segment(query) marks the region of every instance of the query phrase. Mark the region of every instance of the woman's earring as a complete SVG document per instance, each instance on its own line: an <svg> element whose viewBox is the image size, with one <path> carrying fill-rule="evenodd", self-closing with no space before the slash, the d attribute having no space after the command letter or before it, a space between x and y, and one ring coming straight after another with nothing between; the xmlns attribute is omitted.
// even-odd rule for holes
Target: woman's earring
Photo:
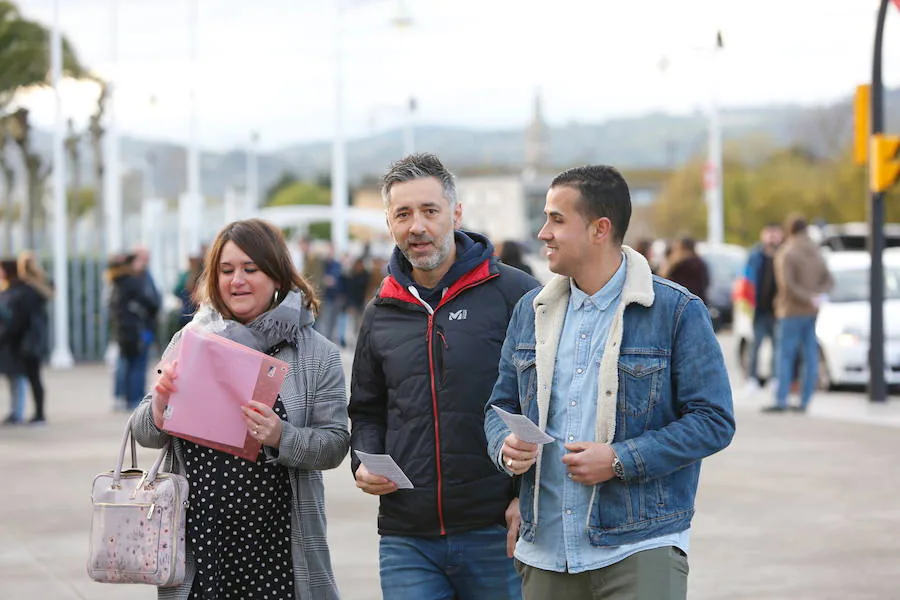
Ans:
<svg viewBox="0 0 900 600"><path fill-rule="evenodd" d="M274 295L273 304L277 304L279 296L279 291L276 289L274 293Z"/></svg>

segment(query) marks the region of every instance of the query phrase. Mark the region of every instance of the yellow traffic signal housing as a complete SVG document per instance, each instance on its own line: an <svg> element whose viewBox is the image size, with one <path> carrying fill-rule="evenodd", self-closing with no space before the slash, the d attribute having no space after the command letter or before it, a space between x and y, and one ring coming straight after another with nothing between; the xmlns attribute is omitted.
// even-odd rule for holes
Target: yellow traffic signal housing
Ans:
<svg viewBox="0 0 900 600"><path fill-rule="evenodd" d="M862 166L867 165L869 140L871 130L870 123L870 110L871 106L870 95L871 86L867 84L857 86L856 92L854 98L853 115L854 119L853 142L853 152L855 164Z"/></svg>
<svg viewBox="0 0 900 600"><path fill-rule="evenodd" d="M883 192L897 182L900 175L900 136L876 134L871 137L870 187L872 192Z"/></svg>

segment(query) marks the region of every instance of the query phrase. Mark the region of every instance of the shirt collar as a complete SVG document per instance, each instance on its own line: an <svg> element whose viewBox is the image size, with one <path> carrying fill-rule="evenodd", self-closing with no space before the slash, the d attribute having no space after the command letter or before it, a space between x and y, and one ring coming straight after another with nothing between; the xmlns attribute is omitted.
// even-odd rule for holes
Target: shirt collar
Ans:
<svg viewBox="0 0 900 600"><path fill-rule="evenodd" d="M575 285L575 280L570 278L570 304L573 310L581 310L586 302L589 302L600 310L606 310L621 293L624 285L627 267L627 259L623 252L620 266L607 283L593 295L589 296Z"/></svg>

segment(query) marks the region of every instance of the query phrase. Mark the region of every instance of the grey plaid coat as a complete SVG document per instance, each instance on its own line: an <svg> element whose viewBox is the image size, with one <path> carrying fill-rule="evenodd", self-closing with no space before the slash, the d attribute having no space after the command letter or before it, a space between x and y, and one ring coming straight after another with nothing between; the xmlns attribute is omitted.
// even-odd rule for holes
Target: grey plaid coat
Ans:
<svg viewBox="0 0 900 600"><path fill-rule="evenodd" d="M264 446L267 458L289 468L292 492L291 531L293 570L296 600L333 600L339 598L327 544L324 490L321 470L335 468L341 464L349 448L347 401L344 376L339 352L336 346L307 325L301 329L298 347L286 346L277 356L291 366L280 393L289 420L284 424L280 445L277 451ZM172 438L175 455L174 468L183 473L183 447L180 440L160 431L153 422L149 394L134 412L132 433L138 443L148 448L161 448ZM192 550L188 545L185 582L181 586L170 588L158 588L158 599L163 600L187 600L195 572Z"/></svg>

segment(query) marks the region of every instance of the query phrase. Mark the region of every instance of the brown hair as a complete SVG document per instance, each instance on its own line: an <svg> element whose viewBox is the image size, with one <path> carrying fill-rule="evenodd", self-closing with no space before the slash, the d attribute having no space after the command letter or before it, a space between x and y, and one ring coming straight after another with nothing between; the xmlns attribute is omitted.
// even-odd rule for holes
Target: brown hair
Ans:
<svg viewBox="0 0 900 600"><path fill-rule="evenodd" d="M785 229L790 236L806 230L807 228L807 222L803 215L796 213L792 213L786 218L785 225Z"/></svg>
<svg viewBox="0 0 900 600"><path fill-rule="evenodd" d="M693 238L685 236L677 240L670 247L671 251L660 273L662 277L667 278L671 275L675 267L684 260L698 256L696 252L696 243Z"/></svg>
<svg viewBox="0 0 900 600"><path fill-rule="evenodd" d="M5 275L2 287L4 290L20 280L17 266L17 262L15 258L2 258L0 261L0 266Z"/></svg>
<svg viewBox="0 0 900 600"><path fill-rule="evenodd" d="M302 275L297 272L283 235L275 226L264 220L254 218L231 222L219 232L207 251L202 270L192 297L198 304L209 302L214 309L227 318L233 317L219 293L218 284L218 269L224 247L230 240L249 256L260 270L274 281L276 289L280 291L278 302L282 302L288 291L299 289L304 295L304 306L315 314L318 314L319 302L313 289Z"/></svg>
<svg viewBox="0 0 900 600"><path fill-rule="evenodd" d="M49 283L45 272L31 250L24 250L17 256L17 267L20 278L43 296L48 299L52 297L54 292L53 288Z"/></svg>

